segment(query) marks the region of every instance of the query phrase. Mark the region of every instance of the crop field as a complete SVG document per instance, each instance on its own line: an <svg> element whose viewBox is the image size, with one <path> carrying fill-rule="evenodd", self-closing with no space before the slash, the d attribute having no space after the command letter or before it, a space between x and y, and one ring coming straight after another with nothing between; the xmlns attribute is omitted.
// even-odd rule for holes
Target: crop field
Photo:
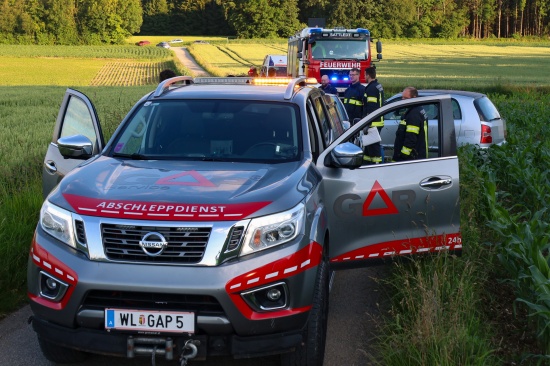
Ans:
<svg viewBox="0 0 550 366"><path fill-rule="evenodd" d="M388 90L399 91L405 86L411 85L421 88L439 88L477 90L501 89L503 87L519 87L528 88L547 87L550 83L550 46L545 47L525 45L473 44L440 44L400 43L388 41L383 44L383 61L376 63L379 79ZM258 45L242 44L235 42L224 44L194 44L189 47L190 52L207 71L216 76L224 76L228 74L245 75L251 64L259 65L267 53L284 53L284 46L279 43Z"/></svg>
<svg viewBox="0 0 550 366"><path fill-rule="evenodd" d="M474 90L500 90L504 88L537 88L550 86L550 46L525 44L471 43L442 44L388 41L383 44L383 60L377 63L378 75L387 91L396 92L408 85L424 88L440 88ZM151 85L156 83L155 74L175 58L170 50L154 46L153 41L151 46L3 46L0 50L0 85L66 85L81 86ZM203 37L208 43L192 43L197 37L175 37L189 43L188 49L202 67L213 76L245 75L251 65L260 65L266 54L282 54L286 53L284 40L265 40L255 43L250 40L229 40L218 37ZM166 41L172 37L161 37Z"/></svg>
<svg viewBox="0 0 550 366"><path fill-rule="evenodd" d="M178 68L172 51L158 47L118 46L49 46L3 45L0 50L0 86L33 85L81 86L128 86L151 85L158 83L158 75L161 70L168 68Z"/></svg>
<svg viewBox="0 0 550 366"><path fill-rule="evenodd" d="M100 58L131 59L148 60L167 59L171 58L171 51L160 47L118 46L51 46L29 45L3 45L0 48L0 57L38 58L50 58L54 57L63 58Z"/></svg>
<svg viewBox="0 0 550 366"><path fill-rule="evenodd" d="M149 62L127 61L118 60L116 61L108 62L99 70L89 85L94 86L125 86L146 85L150 85L158 83L158 76L161 71L171 66L168 62Z"/></svg>

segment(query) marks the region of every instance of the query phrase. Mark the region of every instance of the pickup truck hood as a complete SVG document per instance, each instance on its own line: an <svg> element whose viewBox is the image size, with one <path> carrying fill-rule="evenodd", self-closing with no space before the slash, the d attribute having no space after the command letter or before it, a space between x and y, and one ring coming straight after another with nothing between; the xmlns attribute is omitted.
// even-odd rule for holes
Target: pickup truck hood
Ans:
<svg viewBox="0 0 550 366"><path fill-rule="evenodd" d="M274 164L253 164L249 163L178 161L145 161L123 160L100 156L98 159L84 164L74 170L64 178L50 196L49 201L64 208L82 215L149 220L205 221L226 220L236 220L278 212L288 209L300 202L316 183L318 178L308 161Z"/></svg>

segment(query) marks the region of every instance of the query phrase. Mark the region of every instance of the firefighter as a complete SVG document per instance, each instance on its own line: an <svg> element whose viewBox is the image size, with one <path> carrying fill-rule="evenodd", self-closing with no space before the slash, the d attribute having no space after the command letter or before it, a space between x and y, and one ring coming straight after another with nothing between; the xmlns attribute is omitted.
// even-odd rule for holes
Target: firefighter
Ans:
<svg viewBox="0 0 550 366"><path fill-rule="evenodd" d="M419 105L409 109L402 118L396 132L396 137L394 145L394 152L393 161L402 161L420 159L424 159L428 157L427 130L427 120L426 113L423 106ZM416 88L412 87L408 87L403 90L402 99L406 99L418 97L418 92Z"/></svg>
<svg viewBox="0 0 550 366"><path fill-rule="evenodd" d="M248 72L248 76L253 77L258 77L258 72L256 67L255 66L251 66Z"/></svg>
<svg viewBox="0 0 550 366"><path fill-rule="evenodd" d="M349 73L351 84L344 92L344 96L343 103L347 112L349 118L352 124L354 123L354 119L363 117L364 100L365 88L360 82L360 70L357 68L352 68Z"/></svg>
<svg viewBox="0 0 550 366"><path fill-rule="evenodd" d="M338 95L337 89L333 86L330 83L330 81L328 75L323 75L321 78L321 85L319 88L325 92L327 94L331 94Z"/></svg>
<svg viewBox="0 0 550 366"><path fill-rule="evenodd" d="M368 84L365 88L365 92L364 96L366 101L364 109L364 115L366 116L382 106L384 101L384 91L382 86L378 81L376 77L376 67L370 67L365 70L366 80ZM384 154L380 142L364 147L364 159L367 164L378 164L383 162ZM378 120L372 122L371 127L376 127L380 134L384 124L382 115ZM367 133L366 128L363 133Z"/></svg>

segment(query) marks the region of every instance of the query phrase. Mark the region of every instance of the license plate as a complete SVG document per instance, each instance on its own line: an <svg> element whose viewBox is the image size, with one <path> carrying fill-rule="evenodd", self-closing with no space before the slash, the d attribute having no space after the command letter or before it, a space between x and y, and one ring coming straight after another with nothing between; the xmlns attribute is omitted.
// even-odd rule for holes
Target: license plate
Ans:
<svg viewBox="0 0 550 366"><path fill-rule="evenodd" d="M114 309L105 309L105 328L108 330L112 329L121 330L144 331L166 332L179 333L194 333L195 329L195 315L191 312L175 312L153 311Z"/></svg>

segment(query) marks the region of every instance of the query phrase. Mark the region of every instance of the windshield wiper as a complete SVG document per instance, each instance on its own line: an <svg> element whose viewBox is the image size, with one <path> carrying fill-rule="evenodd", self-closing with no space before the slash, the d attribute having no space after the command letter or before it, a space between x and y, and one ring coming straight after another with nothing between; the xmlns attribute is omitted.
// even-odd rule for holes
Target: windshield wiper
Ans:
<svg viewBox="0 0 550 366"><path fill-rule="evenodd" d="M149 158L148 156L141 154L137 153L127 154L115 153L114 152L113 157L118 157L129 158L135 160L148 160Z"/></svg>

